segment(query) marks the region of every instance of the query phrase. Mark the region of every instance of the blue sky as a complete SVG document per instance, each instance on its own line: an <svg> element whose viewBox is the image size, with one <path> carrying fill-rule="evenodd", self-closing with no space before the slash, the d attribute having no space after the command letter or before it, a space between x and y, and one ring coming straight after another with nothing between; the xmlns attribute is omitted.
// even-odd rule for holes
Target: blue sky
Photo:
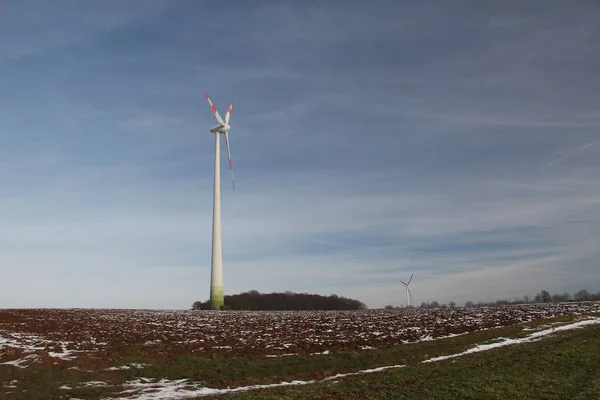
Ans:
<svg viewBox="0 0 600 400"><path fill-rule="evenodd" d="M223 156L222 202L225 293L286 290L350 296L375 307L406 302L400 281L415 273L412 289L415 302L511 299L546 289L551 292L600 291L600 222L600 53L600 5L595 1L373 1L283 1L106 1L3 1L0 13L0 307L99 307L188 308L194 300L206 300L209 296L214 138L208 131L215 122L202 92L207 91L223 115L230 100L235 100L230 137L236 175L236 192L230 190Z"/></svg>

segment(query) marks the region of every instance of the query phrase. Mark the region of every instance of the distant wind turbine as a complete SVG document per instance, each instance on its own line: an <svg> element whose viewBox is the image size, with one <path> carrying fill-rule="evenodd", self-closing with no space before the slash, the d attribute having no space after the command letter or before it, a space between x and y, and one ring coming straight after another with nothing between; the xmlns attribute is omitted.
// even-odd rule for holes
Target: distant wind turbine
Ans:
<svg viewBox="0 0 600 400"><path fill-rule="evenodd" d="M411 293L409 289L409 284L410 284L413 277L414 273L413 273L408 281L408 283L403 282L405 281L400 281L401 283L405 285L406 293L407 307L411 305L412 297Z"/></svg>
<svg viewBox="0 0 600 400"><path fill-rule="evenodd" d="M221 218L220 207L221 203L220 198L220 135L224 134L226 143L233 190L235 190L232 162L228 137L228 133L230 129L229 121L232 110L233 102L230 104L224 120L221 117L206 92L204 94L216 118L218 124L212 127L209 131L215 134L214 182L213 205L212 255L211 260L211 273L210 304L211 308L217 310L221 308L224 304L223 275L222 267Z"/></svg>

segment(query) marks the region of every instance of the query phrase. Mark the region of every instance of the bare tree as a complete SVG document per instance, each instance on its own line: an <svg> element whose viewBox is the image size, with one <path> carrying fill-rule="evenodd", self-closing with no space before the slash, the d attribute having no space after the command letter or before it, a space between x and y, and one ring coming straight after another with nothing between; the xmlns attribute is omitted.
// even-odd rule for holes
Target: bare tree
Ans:
<svg viewBox="0 0 600 400"><path fill-rule="evenodd" d="M551 302L551 296L549 292L545 290L542 290L541 293L541 298L542 302L547 303L547 302Z"/></svg>
<svg viewBox="0 0 600 400"><path fill-rule="evenodd" d="M201 310L202 308L202 302L198 301L195 301L192 306L192 310Z"/></svg>
<svg viewBox="0 0 600 400"><path fill-rule="evenodd" d="M590 299L590 294L587 290L583 289L576 293L575 294L572 298L576 301L589 301Z"/></svg>

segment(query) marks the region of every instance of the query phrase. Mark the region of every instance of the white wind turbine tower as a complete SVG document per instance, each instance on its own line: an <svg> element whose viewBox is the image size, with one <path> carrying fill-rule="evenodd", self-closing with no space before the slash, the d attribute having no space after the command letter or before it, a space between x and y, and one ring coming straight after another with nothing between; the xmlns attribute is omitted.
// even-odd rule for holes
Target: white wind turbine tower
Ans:
<svg viewBox="0 0 600 400"><path fill-rule="evenodd" d="M235 191L231 154L229 145L228 134L230 128L229 121L232 110L233 102L230 103L224 122L206 92L204 94L208 101L217 120L218 124L211 128L209 131L215 134L214 182L213 205L212 255L211 260L211 273L210 304L211 308L217 310L221 308L224 304L224 295L223 284L221 231L220 194L220 135L224 133L228 155L232 186Z"/></svg>
<svg viewBox="0 0 600 400"><path fill-rule="evenodd" d="M413 277L414 273L413 273L407 283L403 282L405 281L400 281L401 283L405 285L406 290L406 294L407 306L408 307L411 305L412 297L411 293L409 289L409 285Z"/></svg>

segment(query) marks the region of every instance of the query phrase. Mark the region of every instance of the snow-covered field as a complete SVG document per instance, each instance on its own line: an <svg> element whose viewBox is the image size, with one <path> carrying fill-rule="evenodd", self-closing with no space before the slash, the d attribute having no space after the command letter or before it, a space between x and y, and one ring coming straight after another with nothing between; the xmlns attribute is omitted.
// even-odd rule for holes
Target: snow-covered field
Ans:
<svg viewBox="0 0 600 400"><path fill-rule="evenodd" d="M510 325L538 319L600 311L600 303L528 305L483 308L425 309L347 311L295 311L285 312L117 310L97 309L0 309L0 364L23 368L41 362L86 370L143 368L143 365L114 365L111 361L135 352L156 360L177 355L209 355L214 354L251 357L275 357L299 354L319 355L342 350L365 350L380 346L449 337L479 330Z"/></svg>

